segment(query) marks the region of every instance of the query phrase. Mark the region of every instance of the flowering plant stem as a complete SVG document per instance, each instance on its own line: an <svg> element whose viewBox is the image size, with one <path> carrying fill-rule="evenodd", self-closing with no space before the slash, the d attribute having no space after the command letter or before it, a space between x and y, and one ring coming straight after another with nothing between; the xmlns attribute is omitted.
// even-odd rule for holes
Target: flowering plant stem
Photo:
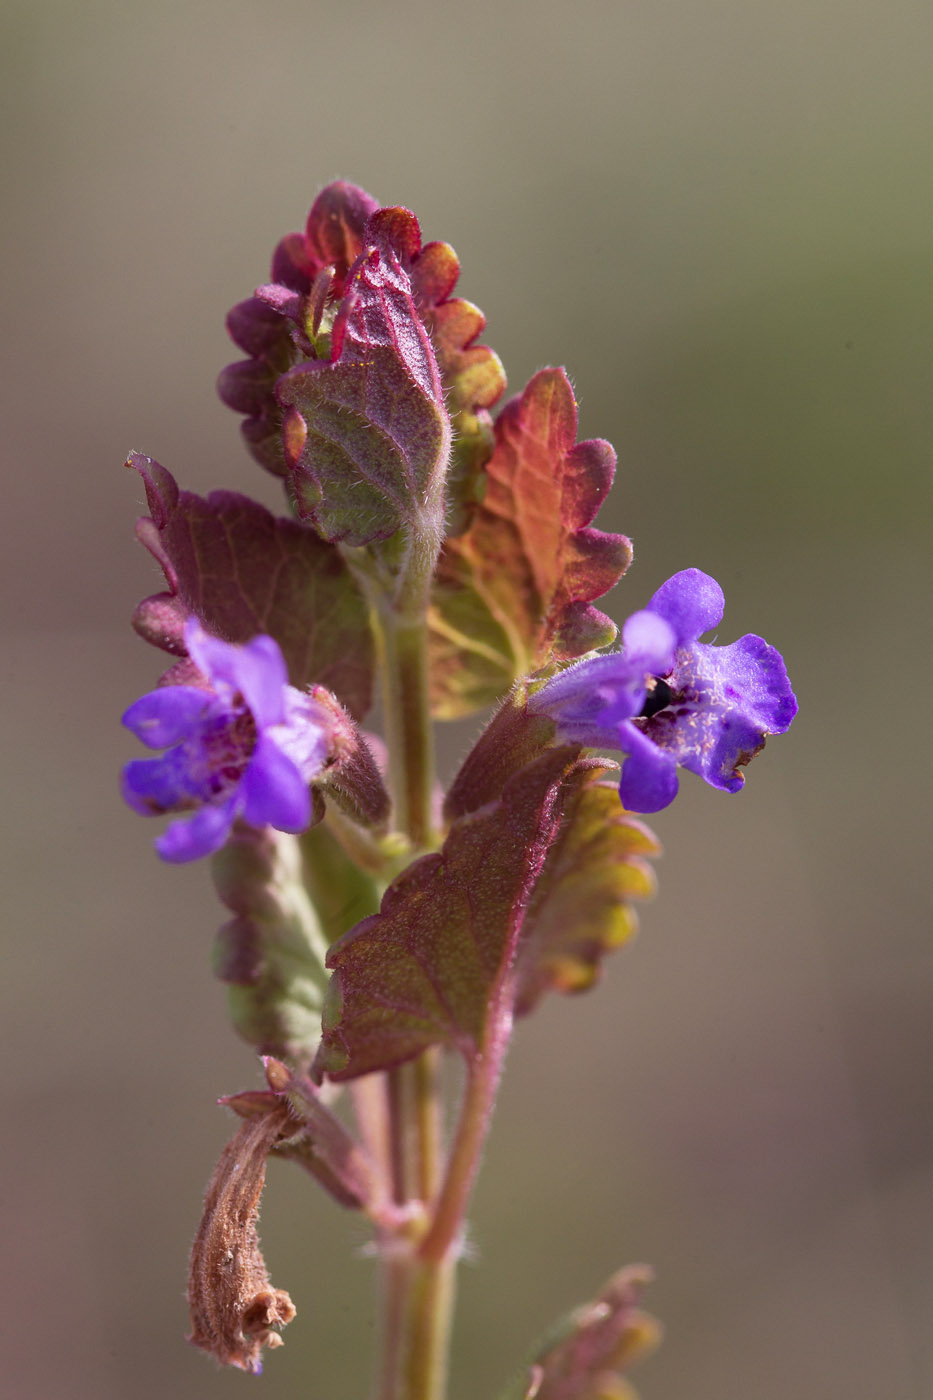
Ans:
<svg viewBox="0 0 933 1400"><path fill-rule="evenodd" d="M632 814L662 811L676 796L681 768L728 793L741 789L749 760L791 723L797 707L780 653L753 633L722 647L700 641L721 622L724 600L718 583L695 567L673 575L621 629L591 605L616 584L632 560L631 541L591 526L614 476L615 452L605 440L577 441L577 403L565 371L546 367L491 420L506 379L495 352L477 342L483 313L454 292L460 265L448 244L423 242L416 216L337 181L315 199L304 232L286 235L273 254L272 281L231 310L227 328L248 359L227 367L220 396L241 414L249 451L284 483L293 510L283 519L232 491L196 497L153 458L131 453L151 510L136 528L169 584L135 610L133 628L174 659L159 686L128 708L123 722L156 756L126 764L124 798L141 816L179 815L155 842L162 859L180 863L212 855L218 894L234 916L220 931L218 964L238 1030L262 1052L267 1087L223 1098L244 1121L222 1154L208 1190L189 1269L190 1340L224 1363L255 1374L296 1312L287 1292L271 1287L255 1222L270 1154L299 1162L341 1203L375 1222L383 1309L376 1400L445 1400L456 1263L513 1024L549 992L579 992L597 982L604 957L635 931L633 901L651 896L656 839ZM635 1305L648 1274L638 1267L615 1274L591 1305L570 1315L507 1394L565 1400L632 1393L622 1374L657 1334ZM498 703L496 713L439 802L432 720L459 719ZM466 1064L455 1124L447 1135L442 1055L454 1051ZM388 774L363 730L379 671ZM328 1108L327 1083L349 1083L361 1141ZM619 765L583 751L620 751L619 803L608 777Z"/></svg>
<svg viewBox="0 0 933 1400"><path fill-rule="evenodd" d="M446 1392L447 1355L456 1257L452 1247L446 1247L439 1257L422 1258L420 1244L438 1192L444 1152L439 1053L432 1049L413 1062L388 1070L385 1076L389 1160L396 1204L402 1208L403 1223L395 1234L382 1236L381 1249L383 1316L379 1400L442 1400ZM433 818L435 774L434 735L429 712L426 607L410 607L403 612L373 598L377 649L381 671L385 733L389 757L389 780L397 830L408 837L417 853L438 843Z"/></svg>

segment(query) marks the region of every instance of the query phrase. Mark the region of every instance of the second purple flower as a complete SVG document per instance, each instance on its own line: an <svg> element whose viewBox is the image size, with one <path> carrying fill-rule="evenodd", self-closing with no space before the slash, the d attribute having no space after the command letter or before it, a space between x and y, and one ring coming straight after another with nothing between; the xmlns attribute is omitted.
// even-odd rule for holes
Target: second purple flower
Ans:
<svg viewBox="0 0 933 1400"><path fill-rule="evenodd" d="M678 792L677 766L685 767L718 789L735 793L744 785L741 769L764 746L766 735L786 732L798 708L781 654L758 636L749 633L727 647L700 643L699 637L720 623L725 602L719 583L696 568L673 575L655 594L645 610L631 616L622 628L623 651L586 660L558 674L530 699L530 707L554 717L561 740L599 748L616 748L625 754L619 792L626 809L649 814L668 806Z"/></svg>
<svg viewBox="0 0 933 1400"><path fill-rule="evenodd" d="M321 774L332 753L331 725L325 710L306 694L289 685L282 653L273 638L259 635L241 647L210 636L192 616L185 626L185 642L192 661L204 677L205 685L166 685L143 696L123 714L123 722L147 747L167 750L160 758L133 760L122 771L122 792L127 803L144 816L195 809L193 816L171 823L154 844L162 859L183 863L213 853L224 844L237 817L256 827L271 826L286 832L300 832L311 824L312 808L309 784Z"/></svg>

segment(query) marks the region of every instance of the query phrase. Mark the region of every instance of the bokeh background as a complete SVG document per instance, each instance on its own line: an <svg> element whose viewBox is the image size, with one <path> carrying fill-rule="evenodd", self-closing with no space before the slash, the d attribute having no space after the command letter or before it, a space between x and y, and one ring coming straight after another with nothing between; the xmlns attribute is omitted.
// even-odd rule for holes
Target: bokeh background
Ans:
<svg viewBox="0 0 933 1400"><path fill-rule="evenodd" d="M722 639L758 630L784 649L803 709L793 731L756 760L745 794L730 800L690 782L656 825L665 845L658 898L594 995L549 1003L518 1034L472 1219L473 1261L463 1269L452 1400L494 1396L535 1335L624 1261L651 1261L658 1274L648 1302L668 1328L664 1346L636 1377L645 1400L921 1400L933 1393L932 966L929 937L929 466L931 346L931 7L922 0L575 0L575 4L250 0L5 0L0 71L3 165L3 761L4 1039L4 1389L15 1400L213 1400L258 1387L269 1400L357 1400L367 1392L373 1335L372 1272L363 1231L289 1165L271 1165L263 1238L275 1282L292 1290L300 1314L260 1382L221 1372L185 1344L184 1267L204 1185L229 1126L215 1096L258 1083L251 1052L230 1033L208 955L219 911L204 868L160 868L147 825L120 809L114 774L135 747L116 719L155 680L161 662L127 627L134 604L161 582L131 533L143 493L121 462L131 447L152 453L193 490L228 485L275 503L276 487L248 459L212 382L233 353L222 326L226 309L266 278L269 253L325 181L341 175L418 212L426 237L451 240L515 391L544 363L566 363L578 388L584 435L610 437L621 454L617 491L600 522L634 535L638 562L608 605L622 618L678 568L697 564L721 579L728 599ZM461 730L448 743L449 765L468 740Z"/></svg>

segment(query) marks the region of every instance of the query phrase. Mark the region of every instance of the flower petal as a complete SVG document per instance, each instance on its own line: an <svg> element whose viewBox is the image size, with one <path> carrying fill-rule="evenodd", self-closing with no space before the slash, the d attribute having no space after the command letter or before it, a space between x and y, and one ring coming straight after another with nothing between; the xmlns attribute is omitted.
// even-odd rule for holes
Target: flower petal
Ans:
<svg viewBox="0 0 933 1400"><path fill-rule="evenodd" d="M154 843L160 858L171 863L182 863L201 858L218 850L225 842L232 826L237 806L235 797L222 804L210 804L204 806L190 818L174 821Z"/></svg>
<svg viewBox="0 0 933 1400"><path fill-rule="evenodd" d="M623 806L630 811L640 813L653 813L665 808L675 799L679 785L675 762L672 756L657 747L630 723L620 728L619 746L627 755L622 768L619 791Z"/></svg>
<svg viewBox="0 0 933 1400"><path fill-rule="evenodd" d="M698 665L706 675L715 676L720 694L736 704L768 734L785 733L797 712L797 702L791 686L783 658L777 650L756 634L746 634L731 645L721 646L697 645Z"/></svg>
<svg viewBox="0 0 933 1400"><path fill-rule="evenodd" d="M692 568L680 572L666 581L653 596L648 605L649 610L667 620L677 635L677 646L688 644L720 623L724 610L724 596L720 585L710 576L698 569Z"/></svg>
<svg viewBox="0 0 933 1400"><path fill-rule="evenodd" d="M586 725L597 722L610 708L617 719L625 719L639 712L644 702L647 671L642 657L631 658L625 653L613 653L592 658L568 667L550 680L529 699L529 707L536 711L544 711L552 715L558 723L561 733L576 739L576 733L571 736L571 726Z"/></svg>
<svg viewBox="0 0 933 1400"><path fill-rule="evenodd" d="M259 728L281 723L285 716L284 697L283 693L288 681L287 670L279 645L272 637L260 634L244 645L229 643L207 633L196 617L190 616L185 625L185 642L192 660L215 686L219 685L241 693L253 714Z"/></svg>
<svg viewBox="0 0 933 1400"><path fill-rule="evenodd" d="M190 657L198 668L210 681L215 688L219 685L237 690L236 664L239 648L234 644L226 642L206 632L196 615L189 615L184 628L184 641Z"/></svg>
<svg viewBox="0 0 933 1400"><path fill-rule="evenodd" d="M307 785L320 775L331 753L334 741L334 720L313 697L287 685L283 691L285 714L284 723L268 726L267 733L283 753L289 757L298 769Z"/></svg>
<svg viewBox="0 0 933 1400"><path fill-rule="evenodd" d="M680 763L720 790L735 792L744 785L744 776L738 771L764 746L766 735L786 732L798 708L780 652L752 633L730 645L719 647L696 644L679 652L674 684L681 694L680 703L646 721L645 734Z"/></svg>
<svg viewBox="0 0 933 1400"><path fill-rule="evenodd" d="M142 815L156 815L190 806L193 800L203 800L205 794L199 792L188 757L182 749L176 747L158 758L132 760L124 766L121 776L121 790L123 798L132 809Z"/></svg>
<svg viewBox="0 0 933 1400"><path fill-rule="evenodd" d="M122 723L139 739L150 748L167 748L187 737L212 704L214 698L210 692L198 687L166 685L141 697L122 715Z"/></svg>
<svg viewBox="0 0 933 1400"><path fill-rule="evenodd" d="M278 643L271 636L259 635L237 649L233 667L236 687L243 695L260 729L282 723L285 717L285 704L284 695L288 680L287 669Z"/></svg>
<svg viewBox="0 0 933 1400"><path fill-rule="evenodd" d="M261 736L239 786L239 793L243 803L242 812L244 819L252 825L259 827L269 824L282 831L297 832L307 829L311 819L311 801L308 787L294 762L267 736Z"/></svg>
<svg viewBox="0 0 933 1400"><path fill-rule="evenodd" d="M663 675L670 669L677 640L676 632L670 623L652 608L633 613L623 625L622 632L624 655L633 667L637 661L643 671L656 675Z"/></svg>

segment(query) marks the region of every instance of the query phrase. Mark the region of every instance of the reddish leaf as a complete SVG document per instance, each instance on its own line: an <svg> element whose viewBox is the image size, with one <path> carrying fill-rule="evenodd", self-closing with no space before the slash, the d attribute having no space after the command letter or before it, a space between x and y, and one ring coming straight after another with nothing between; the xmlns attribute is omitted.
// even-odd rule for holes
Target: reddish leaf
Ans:
<svg viewBox="0 0 933 1400"><path fill-rule="evenodd" d="M322 189L311 206L305 227L305 248L309 281L324 267L329 265L334 268L337 294L341 294L347 273L362 251L364 233L368 221L378 208L378 201L360 188L344 181L336 181Z"/></svg>
<svg viewBox="0 0 933 1400"><path fill-rule="evenodd" d="M633 937L639 923L631 901L652 897L657 883L647 858L660 854L659 843L647 827L622 809L617 784L599 781L606 772L619 771L614 763L593 766L574 787L567 802L564 818L529 904L517 973L516 1015L527 1014L546 991L576 992L588 989L599 977L604 956Z"/></svg>
<svg viewBox="0 0 933 1400"><path fill-rule="evenodd" d="M652 1279L651 1271L641 1266L632 1266L618 1271L592 1302L577 1309L555 1329L557 1335L539 1351L524 1384L516 1388L514 1393L526 1400L634 1400L635 1393L623 1378L623 1373L653 1350L660 1337L659 1324L637 1307L644 1285Z"/></svg>
<svg viewBox="0 0 933 1400"><path fill-rule="evenodd" d="M249 449L265 468L280 476L286 475L282 406L275 396L276 381L288 370L309 360L328 360L328 322L346 289L348 272L362 252L368 238L367 225L378 209L376 200L355 186L338 181L322 189L312 206L304 233L292 233L280 241L272 261L272 283L232 309L226 322L230 336L251 358L225 368L217 384L221 398L231 407L247 415L242 428ZM436 241L421 247L417 224L406 211L382 210L374 226L394 242L394 252L410 281L413 302L433 345L454 436L447 480L448 530L465 528L468 508L482 493L482 470L492 451L493 435L489 411L505 390L505 375L493 350L475 343L485 324L483 314L467 300L451 296L459 274L459 263L451 246ZM292 423L287 438L297 452L301 452L301 434ZM324 334L318 334L323 315Z"/></svg>
<svg viewBox="0 0 933 1400"><path fill-rule="evenodd" d="M448 533L459 533L468 524L468 509L480 499L484 482L483 470L493 451L493 426L488 410L499 400L507 384L499 357L488 347L474 344L486 323L482 312L466 299L449 297L461 271L455 251L446 243L434 242L425 245L412 260L411 277L416 304L433 341L453 430L453 447L447 484L448 514Z"/></svg>
<svg viewBox="0 0 933 1400"><path fill-rule="evenodd" d="M501 705L466 756L449 789L444 802L444 817L449 821L468 814L501 797L506 781L555 744L556 722L547 715L529 710L525 698L525 687L519 684Z"/></svg>
<svg viewBox="0 0 933 1400"><path fill-rule="evenodd" d="M487 466L488 490L466 533L446 541L438 569L431 619L434 646L433 699L436 715L450 719L495 702L515 679L555 659L566 660L609 643L616 635L613 623L589 604L616 583L632 558L629 540L588 527L611 485L616 459L610 444L597 439L576 444L577 413L571 387L562 369L545 369L535 375L520 398L510 400L495 424L495 451Z"/></svg>
<svg viewBox="0 0 933 1400"><path fill-rule="evenodd" d="M516 1015L527 1014L547 990L574 992L587 989L598 979L604 955L628 941L638 928L632 901L652 897L656 880L647 858L660 855L660 847L651 830L621 807L617 783L601 781L606 774L618 774L616 763L595 759L577 775L566 802L562 821L537 881L527 910L516 972ZM499 798L507 782L554 744L554 723L528 709L519 690L501 707L462 764L445 800L445 817L459 818Z"/></svg>
<svg viewBox="0 0 933 1400"><path fill-rule="evenodd" d="M283 651L292 684L301 688L314 681L334 691L355 717L367 711L371 696L373 660L367 610L354 581L337 550L294 521L274 517L266 508L234 492L217 491L205 498L179 489L170 473L148 457L133 453L128 461L143 477L152 518L143 518L136 527L139 538L163 567L170 591L142 602L133 619L135 629L149 641L178 655L185 654L182 633L185 617L194 612L211 632L229 641L243 642L260 632L273 636Z"/></svg>
<svg viewBox="0 0 933 1400"><path fill-rule="evenodd" d="M364 250L347 277L347 288L333 327L330 361L310 360L281 376L276 389L280 401L294 411L285 419L285 450L299 512L328 539L359 545L388 538L404 527L439 536L442 529L444 484L450 445L450 426L434 350L413 301L410 280L403 264L420 241L417 222L407 210L380 209L367 226Z"/></svg>
<svg viewBox="0 0 933 1400"><path fill-rule="evenodd" d="M272 287L234 306L226 321L231 340L251 358L227 367L219 376L218 391L226 405L247 415L241 428L248 448L259 463L277 476L286 476L282 437L282 408L275 396L275 384L282 373L316 353L306 320L314 279L329 265L334 271L329 291L332 296L341 296L347 271L362 250L364 229L378 203L358 187L336 181L321 191L311 208L304 233L291 233L281 240L272 257ZM292 304L269 293L276 291L294 293Z"/></svg>
<svg viewBox="0 0 933 1400"><path fill-rule="evenodd" d="M322 1045L315 1068L337 1079L347 1079L408 1060L433 1044L448 1045L472 1061L490 1039L508 1034L514 993L512 971L529 903L553 841L559 832L562 812L585 765L578 762L576 749L560 748L547 752L507 784L502 800L454 823L441 852L418 859L386 892L380 913L362 922L332 948L327 963L335 970L325 1002Z"/></svg>

